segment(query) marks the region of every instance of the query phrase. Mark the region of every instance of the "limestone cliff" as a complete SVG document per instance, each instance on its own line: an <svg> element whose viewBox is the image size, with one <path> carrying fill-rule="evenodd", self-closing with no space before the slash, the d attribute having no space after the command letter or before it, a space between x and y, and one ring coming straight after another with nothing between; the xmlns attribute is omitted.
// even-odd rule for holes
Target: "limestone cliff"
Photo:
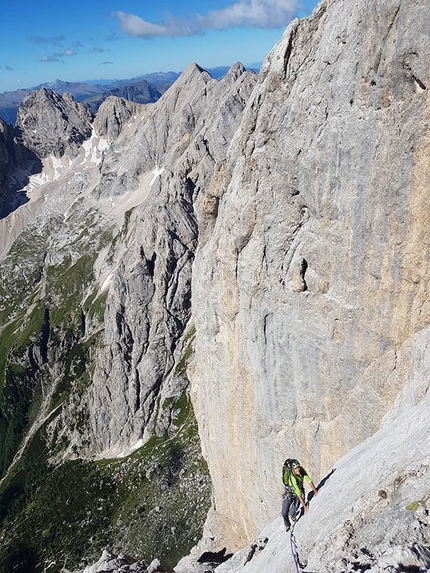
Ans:
<svg viewBox="0 0 430 573"><path fill-rule="evenodd" d="M0 120L0 220L16 209L28 200L27 195L20 190L28 183L30 175L40 169L40 159L29 149L19 141L19 134L16 129Z"/></svg>
<svg viewBox="0 0 430 573"><path fill-rule="evenodd" d="M56 157L62 157L65 152L69 151L76 154L77 150L85 140L89 138L91 134L92 115L84 105L74 101L71 95L67 93L61 96L46 88L29 93L18 108L16 127L20 133L22 142L27 148L36 153L40 159L52 154Z"/></svg>
<svg viewBox="0 0 430 573"><path fill-rule="evenodd" d="M295 554L301 571L317 571L321 573L358 573L366 571L370 573L403 573L407 571L426 572L430 566L430 551L428 531L430 523L429 508L430 437L427 431L429 402L428 398L401 415L339 460L322 482L318 496L309 501L310 510L296 524L291 534L286 533L281 518L268 525L251 544L244 548L216 570L220 573L239 573L243 571L250 573L281 571L288 573L296 572ZM185 560L175 568L176 573L198 571L196 566Z"/></svg>
<svg viewBox="0 0 430 573"><path fill-rule="evenodd" d="M429 133L430 48L428 23L430 10L426 3L400 1L350 2L327 0L320 3L311 18L293 21L268 57L218 178L216 211L209 212L203 204L198 212L199 225L211 227L197 253L193 275L192 310L196 333L196 356L191 370L193 403L198 416L201 439L213 481L215 507L229 533L224 544L239 545L252 536L279 511L280 470L285 457L299 457L317 481L342 454L376 431L395 401L397 413L417 403L428 392L429 290Z"/></svg>
<svg viewBox="0 0 430 573"><path fill-rule="evenodd" d="M193 63L156 103L141 106L116 97L106 100L96 118L69 97L43 90L30 94L19 110L20 142L40 160L36 173L27 171L18 190L28 201L0 220L0 311L2 346L0 361L0 481L1 566L9 570L24 562L30 572L55 557L54 568L84 564L104 547L148 561L160 555L167 569L197 541L211 501L202 547L235 549L249 542L279 514L281 466L286 457L298 457L318 482L341 456L363 441L377 452L393 444L403 422L408 425L401 444L416 443L424 425L429 384L429 235L427 216L429 197L429 9L423 0L355 1L323 0L310 18L293 21L267 59L258 78L237 63L220 82ZM393 476L380 472L386 486L380 527L406 514L396 512L395 501L412 502L396 481L412 454L403 452L392 464ZM316 571L327 546L322 525L325 508L321 491L318 538L302 531L303 552ZM424 466L428 459L428 440L420 440L413 462L414 491L427 503ZM338 465L337 474L351 483L360 455L371 465L378 457L364 456L365 444ZM333 545L351 559L342 542L345 512L333 517ZM0 149L3 185L8 181L10 165L5 144ZM324 490L334 496L342 484L336 476ZM373 520L369 506L357 499L352 501ZM282 542L275 521L273 543L274 550ZM354 511L354 533L363 515ZM402 528L399 542L411 542ZM333 553L326 567L338 566ZM357 533L356 544L366 543Z"/></svg>

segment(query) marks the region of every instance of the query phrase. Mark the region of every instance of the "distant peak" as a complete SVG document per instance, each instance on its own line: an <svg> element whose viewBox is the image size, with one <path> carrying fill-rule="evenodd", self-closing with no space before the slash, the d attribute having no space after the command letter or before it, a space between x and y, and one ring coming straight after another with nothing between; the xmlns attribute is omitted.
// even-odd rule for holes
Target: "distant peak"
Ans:
<svg viewBox="0 0 430 573"><path fill-rule="evenodd" d="M236 62L230 69L224 77L225 80L229 81L233 80L234 81L238 79L246 70L244 66L241 62Z"/></svg>
<svg viewBox="0 0 430 573"><path fill-rule="evenodd" d="M35 98L38 100L48 99L48 100L57 102L58 100L59 102L60 97L56 92L51 89L46 87L42 87L41 89L36 91L30 92L29 96L31 93L35 94ZM25 102L28 98L28 97L24 100Z"/></svg>
<svg viewBox="0 0 430 573"><path fill-rule="evenodd" d="M202 67L197 64L198 63L192 62L184 71L184 73L192 73L196 71L197 71L200 73L205 71Z"/></svg>
<svg viewBox="0 0 430 573"><path fill-rule="evenodd" d="M203 78L205 82L209 81L212 78L210 74L196 63L194 62L188 66L184 71L178 80L187 82L197 77Z"/></svg>

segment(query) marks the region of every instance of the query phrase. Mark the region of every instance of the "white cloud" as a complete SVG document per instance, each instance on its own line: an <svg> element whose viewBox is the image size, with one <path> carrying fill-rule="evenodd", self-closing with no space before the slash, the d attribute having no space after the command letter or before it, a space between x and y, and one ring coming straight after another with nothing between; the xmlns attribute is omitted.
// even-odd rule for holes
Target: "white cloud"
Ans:
<svg viewBox="0 0 430 573"><path fill-rule="evenodd" d="M60 60L56 57L54 56L50 56L44 55L42 57L41 55L40 61L45 62L57 62Z"/></svg>
<svg viewBox="0 0 430 573"><path fill-rule="evenodd" d="M77 53L74 49L68 48L70 49L65 49L60 52L55 52L53 53L49 56L45 55L41 56L40 61L45 62L57 62L61 60L59 59L65 56L68 57L76 55Z"/></svg>
<svg viewBox="0 0 430 573"><path fill-rule="evenodd" d="M241 27L248 26L262 28L277 28L285 25L296 15L302 4L299 0L240 0L240 1L221 10L212 11L206 16L197 15L196 19L200 27L220 30L232 27Z"/></svg>
<svg viewBox="0 0 430 573"><path fill-rule="evenodd" d="M135 15L122 12L114 12L120 21L121 29L129 35L135 37L141 37L164 36L169 35L167 27L152 24Z"/></svg>
<svg viewBox="0 0 430 573"><path fill-rule="evenodd" d="M122 30L130 36L146 38L157 36L187 36L201 34L210 29L220 30L235 27L277 28L287 25L303 5L301 0L239 0L239 1L221 10L213 10L206 15L198 14L186 19L175 18L169 15L162 24L150 23L135 15L122 12L115 12L114 15L119 19Z"/></svg>

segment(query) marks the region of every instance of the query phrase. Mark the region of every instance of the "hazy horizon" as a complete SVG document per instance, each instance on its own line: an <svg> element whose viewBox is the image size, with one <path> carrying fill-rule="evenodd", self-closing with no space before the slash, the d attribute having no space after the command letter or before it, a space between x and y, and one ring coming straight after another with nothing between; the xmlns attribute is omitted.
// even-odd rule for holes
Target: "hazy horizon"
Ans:
<svg viewBox="0 0 430 573"><path fill-rule="evenodd" d="M172 0L163 0L156 5L144 6L137 0L97 0L90 4L81 0L63 6L61 11L53 10L46 3L38 4L28 0L10 5L3 16L3 32L0 38L0 92L26 89L58 79L70 82L86 81L81 78L128 79L159 71L181 71L194 61L204 68L233 65L238 60L248 67L250 63L263 61L269 52L280 39L285 29L292 19L310 15L318 0L233 0L191 0L185 5L179 5Z"/></svg>

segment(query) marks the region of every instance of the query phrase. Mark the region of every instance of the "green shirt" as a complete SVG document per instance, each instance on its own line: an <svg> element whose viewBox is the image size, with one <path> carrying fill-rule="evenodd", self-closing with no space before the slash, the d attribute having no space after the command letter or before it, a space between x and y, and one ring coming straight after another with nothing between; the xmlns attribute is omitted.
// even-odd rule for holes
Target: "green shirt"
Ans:
<svg viewBox="0 0 430 573"><path fill-rule="evenodd" d="M308 483L312 482L310 476L304 471L303 475L297 476L291 472L287 478L286 482L284 476L284 485L292 490L293 493L298 496L304 496L304 489L303 482L305 481Z"/></svg>

